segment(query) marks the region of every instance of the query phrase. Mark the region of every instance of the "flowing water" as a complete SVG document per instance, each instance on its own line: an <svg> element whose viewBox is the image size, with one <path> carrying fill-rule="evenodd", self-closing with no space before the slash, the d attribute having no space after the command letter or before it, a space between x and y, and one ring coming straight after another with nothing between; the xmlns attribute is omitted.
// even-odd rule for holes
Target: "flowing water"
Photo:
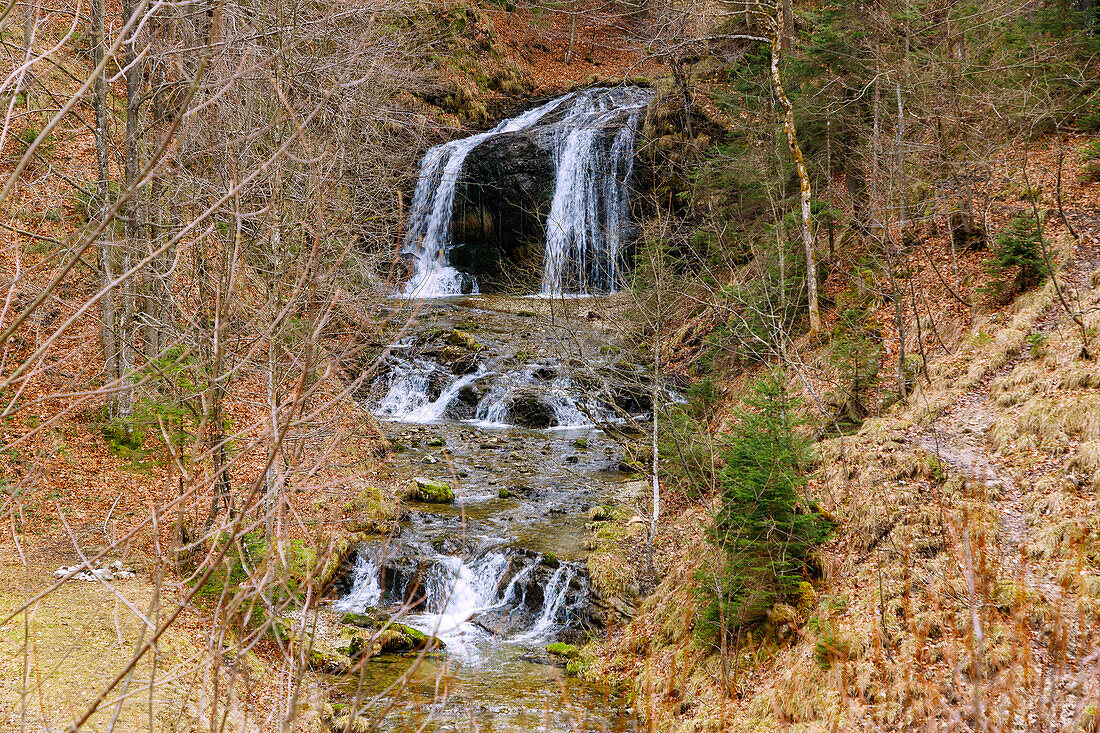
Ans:
<svg viewBox="0 0 1100 733"><path fill-rule="evenodd" d="M645 421L645 405L624 399L620 383L600 390L594 375L644 378L618 356L609 330L590 320L603 301L530 301L479 296L435 301L421 309L405 337L392 343L368 401L399 453L387 470L395 477L417 475L449 482L458 500L452 505L413 504L398 536L362 544L332 610L340 612L380 608L445 643L446 652L429 654L416 665L413 656L371 659L365 679L346 683L346 695L385 731L424 730L635 730L634 712L609 690L564 676L544 648L557 639L579 643L605 632L594 623L585 559L592 533L586 525L589 507L610 503L629 504L646 485L620 469L621 449L593 421ZM455 360L454 340L468 345ZM537 427L516 426L517 419L537 423Z"/></svg>
<svg viewBox="0 0 1100 733"><path fill-rule="evenodd" d="M362 544L331 608L338 613L383 610L440 641L446 652L370 659L362 676L345 684L344 697L372 725L383 731L526 730L635 730L633 712L608 690L565 677L545 650L549 642L563 640L582 644L610 621L596 611L585 560L593 539L586 517L591 506L615 503L628 508L646 486L622 471L622 449L596 425L625 433L645 422L654 388L644 369L617 355L621 349L598 310L610 303L583 295L613 293L622 285L624 244L630 230L629 200L636 131L653 92L630 87L576 91L542 104L483 133L432 148L423 156L403 250L415 259L415 269L394 307L408 314L407 326L385 347L367 401L400 455L384 469L397 481L418 475L454 486L457 502L447 505L415 504L397 536ZM456 192L469 154L491 137L526 131L552 163L554 178L547 218L539 297L526 300L478 296L476 273L458 271L450 261Z"/></svg>
<svg viewBox="0 0 1100 733"><path fill-rule="evenodd" d="M544 224L545 246L540 294L546 296L615 292L622 283L623 240L629 228L629 198L636 132L640 120L653 95L650 89L627 87L583 90L564 95L495 126L492 130L431 148L424 156L414 194L403 252L415 258L415 272L401 292L405 296L420 298L447 297L477 291L476 273L459 272L450 263L451 229L456 190L467 157L478 145L497 135L535 128L539 145L550 150L556 173L550 211Z"/></svg>

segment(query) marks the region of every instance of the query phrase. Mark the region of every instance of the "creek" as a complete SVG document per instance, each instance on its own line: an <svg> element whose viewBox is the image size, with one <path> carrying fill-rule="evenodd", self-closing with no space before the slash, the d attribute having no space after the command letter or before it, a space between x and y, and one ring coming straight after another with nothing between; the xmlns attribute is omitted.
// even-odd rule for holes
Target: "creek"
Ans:
<svg viewBox="0 0 1100 733"><path fill-rule="evenodd" d="M630 507L644 499L648 484L624 469L622 446L594 423L626 429L647 419L652 384L643 369L624 360L613 325L601 315L620 297L557 300L469 296L430 301L410 309L406 335L393 343L366 399L397 452L386 468L385 478L419 476L448 483L456 493L453 505L409 501L409 512L395 537L362 544L338 587L333 612L371 612L377 608L442 641L446 649L423 657L382 655L368 662L368 681L345 684L345 694L385 730L523 730L635 730L634 712L610 689L566 676L545 649L550 642L581 644L626 619L599 605L586 566L593 535L588 511L603 504Z"/></svg>
<svg viewBox="0 0 1100 733"><path fill-rule="evenodd" d="M435 639L444 650L409 656L378 655L368 662L369 673L345 685L344 697L382 730L635 730L634 712L607 689L566 676L545 648L552 642L583 643L630 618L638 584L609 598L597 591L586 560L596 545L590 511L613 504L623 513L636 512L648 488L626 469L622 445L605 431L639 434L652 406L654 386L645 368L633 362L614 322L629 294L613 295L625 285L634 230L630 212L635 133L653 94L648 88L621 87L584 89L547 101L482 133L434 147L424 155L403 246L410 276L393 301L395 329L362 398L379 419L398 456L385 467L394 481L444 482L453 489L454 503L411 503L397 535L362 544L337 586L332 609L338 613L388 614ZM625 525L641 558L647 543L643 517Z"/></svg>

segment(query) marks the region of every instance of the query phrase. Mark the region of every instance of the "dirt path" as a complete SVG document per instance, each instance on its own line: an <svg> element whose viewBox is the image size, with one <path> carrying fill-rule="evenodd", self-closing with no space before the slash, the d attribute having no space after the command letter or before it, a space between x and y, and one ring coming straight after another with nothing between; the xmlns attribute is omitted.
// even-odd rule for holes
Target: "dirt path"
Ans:
<svg viewBox="0 0 1100 733"><path fill-rule="evenodd" d="M998 518L997 547L1005 577L1023 585L1028 592L1072 616L1069 594L1048 569L1042 568L1028 558L1028 548L1034 538L1030 537L1026 501L1035 477L1034 471L1023 477L1018 467L995 453L986 436L997 423L1016 420L1015 411L997 405L991 392L991 386L996 380L1011 374L1018 364L1032 357L1031 346L1027 345L999 369L990 372L973 388L959 395L951 405L928 426L910 428L908 432L910 442L935 456L946 466L964 475L968 481L984 487L985 498L995 510ZM1100 264L1100 240L1088 233L1075 248L1074 264L1059 277L1067 292L1088 292L1088 277ZM1054 303L1036 319L1033 331L1039 333L1068 332L1075 327L1056 296ZM1100 345L1093 343L1092 349L1094 353Z"/></svg>

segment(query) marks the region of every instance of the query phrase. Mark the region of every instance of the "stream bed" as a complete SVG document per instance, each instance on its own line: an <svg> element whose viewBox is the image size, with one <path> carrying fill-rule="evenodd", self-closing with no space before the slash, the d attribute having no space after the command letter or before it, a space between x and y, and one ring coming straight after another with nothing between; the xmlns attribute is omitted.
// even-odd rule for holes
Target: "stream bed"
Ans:
<svg viewBox="0 0 1100 733"><path fill-rule="evenodd" d="M362 544L338 587L332 611L373 613L376 608L441 641L445 651L373 657L366 665L366 674L342 682L336 700L355 708L381 731L606 731L630 731L639 727L632 709L612 690L567 676L545 646L560 641L580 646L606 630L607 616L595 611L585 558L593 547L589 511L601 505L631 506L644 496L647 485L625 467L623 447L595 423L614 431L635 432L646 422L653 387L643 369L625 359L602 309L611 303L601 298L557 300L472 296L432 300L412 311L384 354L362 398L377 416L396 453L386 469L395 481L417 476L446 483L454 489L455 503L409 502L409 513L395 537Z"/></svg>

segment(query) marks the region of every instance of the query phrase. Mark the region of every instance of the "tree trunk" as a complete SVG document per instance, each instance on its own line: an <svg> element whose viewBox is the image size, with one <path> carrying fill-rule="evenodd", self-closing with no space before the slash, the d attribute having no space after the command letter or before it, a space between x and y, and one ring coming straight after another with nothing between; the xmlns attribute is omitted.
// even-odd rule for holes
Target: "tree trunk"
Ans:
<svg viewBox="0 0 1100 733"><path fill-rule="evenodd" d="M806 279L808 290L810 321L810 329L812 333L819 333L821 329L821 320L818 297L817 271L813 239L810 201L811 197L810 181L804 157L798 142L792 105L784 90L779 70L780 40L785 33L785 15L780 3L776 10L776 30L772 40L771 73L775 94L784 111L784 127L790 152L795 163L800 185L800 199L802 238L806 259Z"/></svg>
<svg viewBox="0 0 1100 733"><path fill-rule="evenodd" d="M93 216L100 221L104 221L110 212L108 143L109 119L107 105L107 88L105 76L103 72L97 75L93 86L97 175ZM117 311L114 292L108 290L100 300L101 339L107 383L112 386L119 377ZM92 65L97 68L102 64L105 55L106 41L104 0L92 0L90 10L93 40ZM115 277L115 249L108 232L102 234L97 248L101 275L100 286L106 289ZM117 397L112 393L108 400L107 410L109 419L116 417L119 411Z"/></svg>

